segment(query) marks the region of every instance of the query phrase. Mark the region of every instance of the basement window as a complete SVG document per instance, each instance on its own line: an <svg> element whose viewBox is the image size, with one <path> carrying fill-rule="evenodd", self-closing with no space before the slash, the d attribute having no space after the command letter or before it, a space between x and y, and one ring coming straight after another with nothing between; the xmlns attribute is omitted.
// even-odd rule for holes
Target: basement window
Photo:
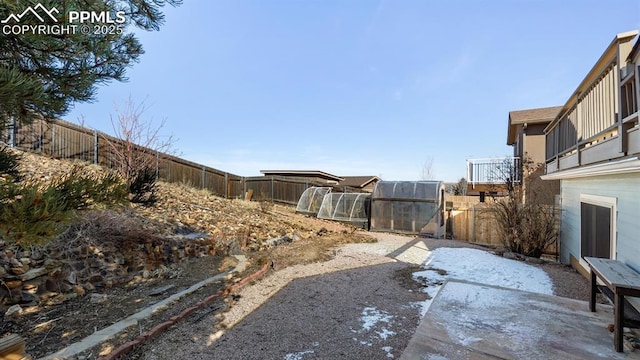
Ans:
<svg viewBox="0 0 640 360"><path fill-rule="evenodd" d="M582 194L580 200L580 221L581 257L595 257L616 259L616 254L615 237L616 231L615 226L616 204L616 198Z"/></svg>

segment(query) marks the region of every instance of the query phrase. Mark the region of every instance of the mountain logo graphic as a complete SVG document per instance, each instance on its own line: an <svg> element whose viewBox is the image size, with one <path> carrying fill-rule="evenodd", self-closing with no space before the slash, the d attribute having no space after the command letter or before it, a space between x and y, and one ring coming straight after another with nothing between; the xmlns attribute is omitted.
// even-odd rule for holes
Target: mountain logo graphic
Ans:
<svg viewBox="0 0 640 360"><path fill-rule="evenodd" d="M36 17L40 22L44 23L47 17L55 22L58 22L57 18L53 15L60 13L54 6L50 9L45 8L42 4L39 3L33 7L28 7L21 13L17 15L15 14L11 14L5 19L0 22L0 23L5 24L11 21L18 23L26 16L30 14ZM42 15L39 13L45 13Z"/></svg>

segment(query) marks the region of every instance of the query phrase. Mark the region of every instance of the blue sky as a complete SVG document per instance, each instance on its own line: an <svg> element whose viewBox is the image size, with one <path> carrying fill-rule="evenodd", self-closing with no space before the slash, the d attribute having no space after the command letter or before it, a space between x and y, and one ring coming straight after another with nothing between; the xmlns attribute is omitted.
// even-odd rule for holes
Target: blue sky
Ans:
<svg viewBox="0 0 640 360"><path fill-rule="evenodd" d="M208 1L186 0L180 8L165 7L166 23L159 32L138 32L146 53L127 73L129 82L101 85L93 103L78 104L64 119L75 122L83 115L87 126L112 134L110 115L130 97L138 103L146 98L148 108L143 117L157 124L166 119L162 133L178 139L174 146L183 158L240 175L256 177L261 169L315 169L339 175L377 175L386 180L419 180L425 162L431 160L434 178L453 182L466 175L466 159L509 155L512 151L506 144L508 111L563 104L617 33L640 28L640 3L636 0L590 1L440 1L284 0Z"/></svg>

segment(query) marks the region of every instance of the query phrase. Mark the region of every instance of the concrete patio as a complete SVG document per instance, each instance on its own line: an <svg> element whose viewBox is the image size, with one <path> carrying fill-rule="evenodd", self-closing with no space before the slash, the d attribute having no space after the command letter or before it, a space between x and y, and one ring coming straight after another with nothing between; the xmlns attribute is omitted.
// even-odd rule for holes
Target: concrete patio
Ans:
<svg viewBox="0 0 640 360"><path fill-rule="evenodd" d="M440 290L402 355L401 359L455 360L462 359L640 359L640 352L630 352L626 347L624 353L616 353L613 346L613 334L607 330L607 325L613 323L613 311L611 306L598 304L596 314L588 311L588 302L455 280L449 280Z"/></svg>

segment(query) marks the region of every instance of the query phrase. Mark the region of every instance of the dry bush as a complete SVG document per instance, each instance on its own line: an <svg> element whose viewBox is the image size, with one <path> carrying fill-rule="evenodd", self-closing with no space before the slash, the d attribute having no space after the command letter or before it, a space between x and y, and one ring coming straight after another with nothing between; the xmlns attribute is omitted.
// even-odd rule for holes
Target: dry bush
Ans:
<svg viewBox="0 0 640 360"><path fill-rule="evenodd" d="M150 276L169 276L173 272L165 272L187 258L215 255L223 247L220 237L202 238L197 239L162 236L155 231L153 223L148 223L146 219L138 217L128 208L123 213L110 210L90 210L74 221L64 233L47 245L46 250L50 258L62 260L68 272L75 272L77 278L83 281L96 277L96 270L106 282L114 284L124 279L128 275L142 271Z"/></svg>
<svg viewBox="0 0 640 360"><path fill-rule="evenodd" d="M78 248L84 249L85 252L94 254L108 263L112 262L126 265L138 270L142 270L146 263L146 254L150 248L160 243L163 239L145 228L139 219L129 213L120 213L108 210L93 210L86 212L69 226L70 227L46 248L50 251L54 250L62 255L62 258L72 259L77 256Z"/></svg>
<svg viewBox="0 0 640 360"><path fill-rule="evenodd" d="M559 230L556 210L553 204L554 193L549 188L549 183L540 179L540 166L526 159L523 163L523 177L528 180L524 189L513 182L514 177L510 173L504 178L508 191L508 196L497 200L489 206L494 216L504 245L509 251L532 257L540 257L549 246L556 242L559 236Z"/></svg>
<svg viewBox="0 0 640 360"><path fill-rule="evenodd" d="M559 235L554 207L550 205L542 204L531 202L524 203L516 197L510 196L506 198L498 200L491 205L491 210L495 217L498 227L498 231L506 248L510 251L532 257L540 257L545 249L556 241Z"/></svg>
<svg viewBox="0 0 640 360"><path fill-rule="evenodd" d="M260 201L260 208L263 213L269 213L273 210L274 206L274 203L269 201Z"/></svg>
<svg viewBox="0 0 640 360"><path fill-rule="evenodd" d="M157 161L160 155L174 153L173 146L175 141L172 136L164 137L159 134L164 125L164 121L157 126L153 125L151 121L144 120L143 113L148 109L144 101L136 105L130 97L122 109L116 109L116 117L111 116L111 121L116 140L105 136L103 138L109 146L115 168L129 186L131 195L131 201L144 204L153 204L156 200Z"/></svg>

